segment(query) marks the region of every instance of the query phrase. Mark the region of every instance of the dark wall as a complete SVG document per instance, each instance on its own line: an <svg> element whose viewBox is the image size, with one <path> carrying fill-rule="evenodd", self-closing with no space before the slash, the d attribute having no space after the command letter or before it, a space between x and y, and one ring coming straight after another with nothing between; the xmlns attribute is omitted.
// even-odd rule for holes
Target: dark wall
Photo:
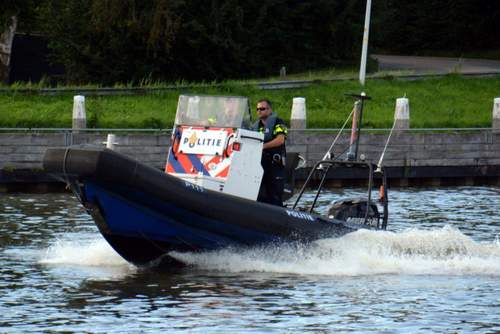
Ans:
<svg viewBox="0 0 500 334"><path fill-rule="evenodd" d="M19 81L24 81L39 82L42 78L49 82L53 82L60 78L64 72L64 67L51 65L48 59L50 52L46 38L40 36L34 35L16 34L13 41L12 47L10 69L8 82L11 83Z"/></svg>
<svg viewBox="0 0 500 334"><path fill-rule="evenodd" d="M470 56L480 55L495 56L500 60L500 1L496 0L389 0L374 2L372 14L373 19L372 26L371 47L386 52L404 54L416 54Z"/></svg>

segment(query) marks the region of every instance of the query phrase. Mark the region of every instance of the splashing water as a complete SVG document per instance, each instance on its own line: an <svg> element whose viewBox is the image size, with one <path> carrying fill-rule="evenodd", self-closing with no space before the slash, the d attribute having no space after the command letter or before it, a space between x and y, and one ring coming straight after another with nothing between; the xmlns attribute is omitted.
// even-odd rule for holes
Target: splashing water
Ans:
<svg viewBox="0 0 500 334"><path fill-rule="evenodd" d="M128 266L127 262L117 254L105 240L101 238L94 238L96 239L82 241L66 240L58 240L51 245L45 252L41 258L40 263L47 264L63 264L87 266Z"/></svg>
<svg viewBox="0 0 500 334"><path fill-rule="evenodd" d="M227 249L204 253L182 253L174 252L169 255L183 262L204 269L237 272L253 271L262 272L343 276L386 274L437 275L500 275L500 245L494 242L485 244L476 242L449 225L436 230L423 230L413 229L398 233L391 232L362 230L351 233L340 238L319 240L308 245L285 244L245 249Z"/></svg>
<svg viewBox="0 0 500 334"><path fill-rule="evenodd" d="M448 189L393 190L392 196L390 232L359 231L336 239L324 239L305 245L289 244L201 253L172 253L193 267L178 271L138 270L121 259L99 234L97 227L73 197L63 194L4 196L0 201L0 308L3 330L18 332L187 332L325 332L434 332L495 333L499 331L497 311L500 287L500 212L499 189L495 187L468 187ZM324 211L338 194L330 192L321 204ZM358 193L342 191L342 196L356 197ZM460 229L442 228L447 223Z"/></svg>
<svg viewBox="0 0 500 334"><path fill-rule="evenodd" d="M446 226L441 229L429 230L412 229L399 233L384 231L359 230L339 238L324 239L308 244L277 244L248 248L230 248L211 252L197 253L185 253L173 252L169 255L182 262L202 269L235 272L242 272L246 271L313 275L353 276L364 275L389 274L474 275L500 275L500 244L497 236L492 243L477 243L453 227ZM93 266L102 267L131 266L114 251L104 239L96 238L87 241L58 240L45 251L40 261L42 264Z"/></svg>

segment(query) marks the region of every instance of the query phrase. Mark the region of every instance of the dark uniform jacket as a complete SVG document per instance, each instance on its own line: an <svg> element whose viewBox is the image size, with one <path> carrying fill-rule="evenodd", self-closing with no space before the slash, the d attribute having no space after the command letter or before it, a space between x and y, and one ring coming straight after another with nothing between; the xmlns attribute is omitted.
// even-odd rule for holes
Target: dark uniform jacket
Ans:
<svg viewBox="0 0 500 334"><path fill-rule="evenodd" d="M261 187L259 192L258 201L259 201L279 206L283 206L283 202L282 200L285 181L284 179L285 173L285 159L286 153L285 144L279 146L263 150L261 163L264 171ZM265 125L259 120L254 124L253 129L264 134L264 142L269 142L281 134L287 136L288 131L284 122L274 114L271 114L266 121Z"/></svg>
<svg viewBox="0 0 500 334"><path fill-rule="evenodd" d="M264 143L268 142L276 138L279 134L288 135L288 131L285 122L279 118L273 113L268 118L265 125L259 119L253 126L253 130L257 131L264 134ZM262 160L263 164L263 168L266 162L270 162L277 159L276 154L278 155L282 165L285 163L286 150L285 143L284 145L263 150Z"/></svg>

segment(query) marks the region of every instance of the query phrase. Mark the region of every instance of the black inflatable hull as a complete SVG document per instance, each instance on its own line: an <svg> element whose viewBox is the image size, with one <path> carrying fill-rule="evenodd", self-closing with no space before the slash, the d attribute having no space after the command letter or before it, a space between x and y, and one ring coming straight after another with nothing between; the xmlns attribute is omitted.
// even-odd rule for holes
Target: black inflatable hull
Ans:
<svg viewBox="0 0 500 334"><path fill-rule="evenodd" d="M103 236L118 253L128 261L136 265L142 265L173 260L167 255L173 251L199 251L212 250L230 246L250 246L273 242L308 241L328 237L337 237L366 226L347 223L285 208L278 207L208 190L167 174L113 151L97 148L63 148L47 150L44 159L44 167L46 171L58 175L69 183L83 205L92 216Z"/></svg>

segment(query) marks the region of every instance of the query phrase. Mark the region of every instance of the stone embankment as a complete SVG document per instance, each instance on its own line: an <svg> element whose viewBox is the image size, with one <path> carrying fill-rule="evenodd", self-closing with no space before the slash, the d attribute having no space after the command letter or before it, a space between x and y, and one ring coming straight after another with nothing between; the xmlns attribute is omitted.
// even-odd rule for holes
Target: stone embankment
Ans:
<svg viewBox="0 0 500 334"><path fill-rule="evenodd" d="M441 133L424 133L401 131L394 133L385 155L384 164L388 169L388 175L392 185L442 185L486 183L491 184L500 184L500 134L490 130L468 132L464 131ZM66 147L72 145L91 145L104 146L106 134L67 131L55 133L0 133L0 188L12 183L31 183L44 182L48 180L42 171L42 159L47 147ZM133 158L157 168L164 169L170 140L169 132L145 134L116 134L116 150ZM315 162L322 158L330 145L335 134L322 132L310 130L292 130L287 143L288 152L299 152L308 162L309 167ZM361 138L359 152L365 155L367 161L377 162L384 148L388 133L365 133ZM346 172L329 175L330 184L338 186L363 177ZM346 133L338 140L334 150L335 156L344 153L348 146L350 134ZM305 176L307 171L303 170L298 173L299 180Z"/></svg>

